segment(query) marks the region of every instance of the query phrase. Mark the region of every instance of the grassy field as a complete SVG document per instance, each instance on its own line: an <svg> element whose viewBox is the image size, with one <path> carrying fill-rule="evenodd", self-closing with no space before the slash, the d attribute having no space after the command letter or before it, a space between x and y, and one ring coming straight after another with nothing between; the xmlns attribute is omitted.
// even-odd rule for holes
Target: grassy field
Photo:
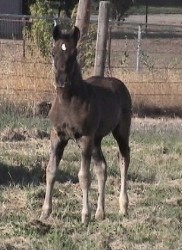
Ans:
<svg viewBox="0 0 182 250"><path fill-rule="evenodd" d="M80 153L78 147L71 141L64 154L54 190L53 211L51 218L45 223L39 221L45 190L45 168L49 157L50 143L47 135L50 131L50 125L48 119L38 118L22 118L15 115L8 116L4 114L0 122L0 206L0 249L56 249L111 249L115 250L128 249L179 249L182 230L181 220L182 220L181 210L182 204L181 189L181 119L145 119L133 118L131 134L131 163L128 175L128 184L130 203L128 217L120 217L118 213L118 204L120 175L117 163L117 145L110 135L103 142L103 149L108 165L108 176L106 192L106 220L99 222L94 221L94 213L96 208L97 194L97 182L92 172L92 183L90 193L90 201L92 209L92 219L88 227L82 226L80 216L82 195L77 176L80 164Z"/></svg>

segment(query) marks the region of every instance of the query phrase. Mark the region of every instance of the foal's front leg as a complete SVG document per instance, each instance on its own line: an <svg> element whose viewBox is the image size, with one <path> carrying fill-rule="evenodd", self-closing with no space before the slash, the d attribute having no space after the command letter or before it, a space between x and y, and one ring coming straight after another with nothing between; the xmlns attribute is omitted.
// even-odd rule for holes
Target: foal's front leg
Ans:
<svg viewBox="0 0 182 250"><path fill-rule="evenodd" d="M92 139L88 137L82 137L80 144L82 150L81 155L81 166L80 170L78 174L79 182L82 190L83 198L82 217L82 223L87 224L89 223L90 219L91 212L90 210L88 198L88 194L91 182L90 166L92 149Z"/></svg>
<svg viewBox="0 0 182 250"><path fill-rule="evenodd" d="M105 185L107 177L107 165L103 154L101 148L101 140L99 140L94 143L94 147L92 152L92 156L94 163L94 167L98 182L98 195L99 193L98 199L97 208L96 212L95 217L97 220L101 220L105 218Z"/></svg>
<svg viewBox="0 0 182 250"><path fill-rule="evenodd" d="M42 213L40 218L41 220L46 219L48 218L52 211L52 193L55 180L55 178L58 166L63 154L65 146L67 145L67 141L60 140L60 139L57 134L57 132L53 130L51 133L51 152L49 161L48 165L46 169L46 193L43 206L42 209Z"/></svg>

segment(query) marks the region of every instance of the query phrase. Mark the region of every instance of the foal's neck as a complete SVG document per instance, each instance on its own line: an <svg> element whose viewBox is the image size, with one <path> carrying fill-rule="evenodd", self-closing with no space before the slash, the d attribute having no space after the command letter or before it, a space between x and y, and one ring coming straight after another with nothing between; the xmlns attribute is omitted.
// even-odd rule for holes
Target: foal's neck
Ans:
<svg viewBox="0 0 182 250"><path fill-rule="evenodd" d="M75 60L73 69L71 73L70 72L70 76L71 88L80 87L78 86L82 85L83 81L81 72L80 67L77 61L78 60Z"/></svg>
<svg viewBox="0 0 182 250"><path fill-rule="evenodd" d="M70 71L69 77L70 85L63 88L57 88L57 94L64 99L69 99L73 96L79 96L81 93L82 92L81 89L83 87L83 83L84 83L80 69L80 67L77 61L78 60L75 60L73 70Z"/></svg>

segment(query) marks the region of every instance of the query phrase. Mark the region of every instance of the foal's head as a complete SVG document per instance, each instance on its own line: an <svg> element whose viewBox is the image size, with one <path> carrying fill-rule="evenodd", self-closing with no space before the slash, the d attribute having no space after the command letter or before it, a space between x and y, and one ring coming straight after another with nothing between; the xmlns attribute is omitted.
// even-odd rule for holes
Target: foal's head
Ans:
<svg viewBox="0 0 182 250"><path fill-rule="evenodd" d="M54 62L56 86L59 87L65 87L70 85L71 83L71 77L75 69L76 63L77 50L76 46L78 41L80 37L80 32L78 28L74 26L74 30L70 33L62 33L60 27L60 25L56 25L58 26L55 26L53 31L54 47L52 53Z"/></svg>

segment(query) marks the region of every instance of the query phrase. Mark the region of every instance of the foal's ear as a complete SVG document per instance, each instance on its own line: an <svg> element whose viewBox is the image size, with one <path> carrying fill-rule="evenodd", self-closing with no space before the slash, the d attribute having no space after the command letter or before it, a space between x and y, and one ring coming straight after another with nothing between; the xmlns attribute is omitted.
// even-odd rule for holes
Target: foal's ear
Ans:
<svg viewBox="0 0 182 250"><path fill-rule="evenodd" d="M74 28L73 35L74 40L75 44L76 47L77 45L77 43L80 38L80 32L79 28L75 26Z"/></svg>
<svg viewBox="0 0 182 250"><path fill-rule="evenodd" d="M61 29L60 25L56 25L55 27L54 25L53 34L53 39L56 41L61 38L61 33L62 35L61 30Z"/></svg>

